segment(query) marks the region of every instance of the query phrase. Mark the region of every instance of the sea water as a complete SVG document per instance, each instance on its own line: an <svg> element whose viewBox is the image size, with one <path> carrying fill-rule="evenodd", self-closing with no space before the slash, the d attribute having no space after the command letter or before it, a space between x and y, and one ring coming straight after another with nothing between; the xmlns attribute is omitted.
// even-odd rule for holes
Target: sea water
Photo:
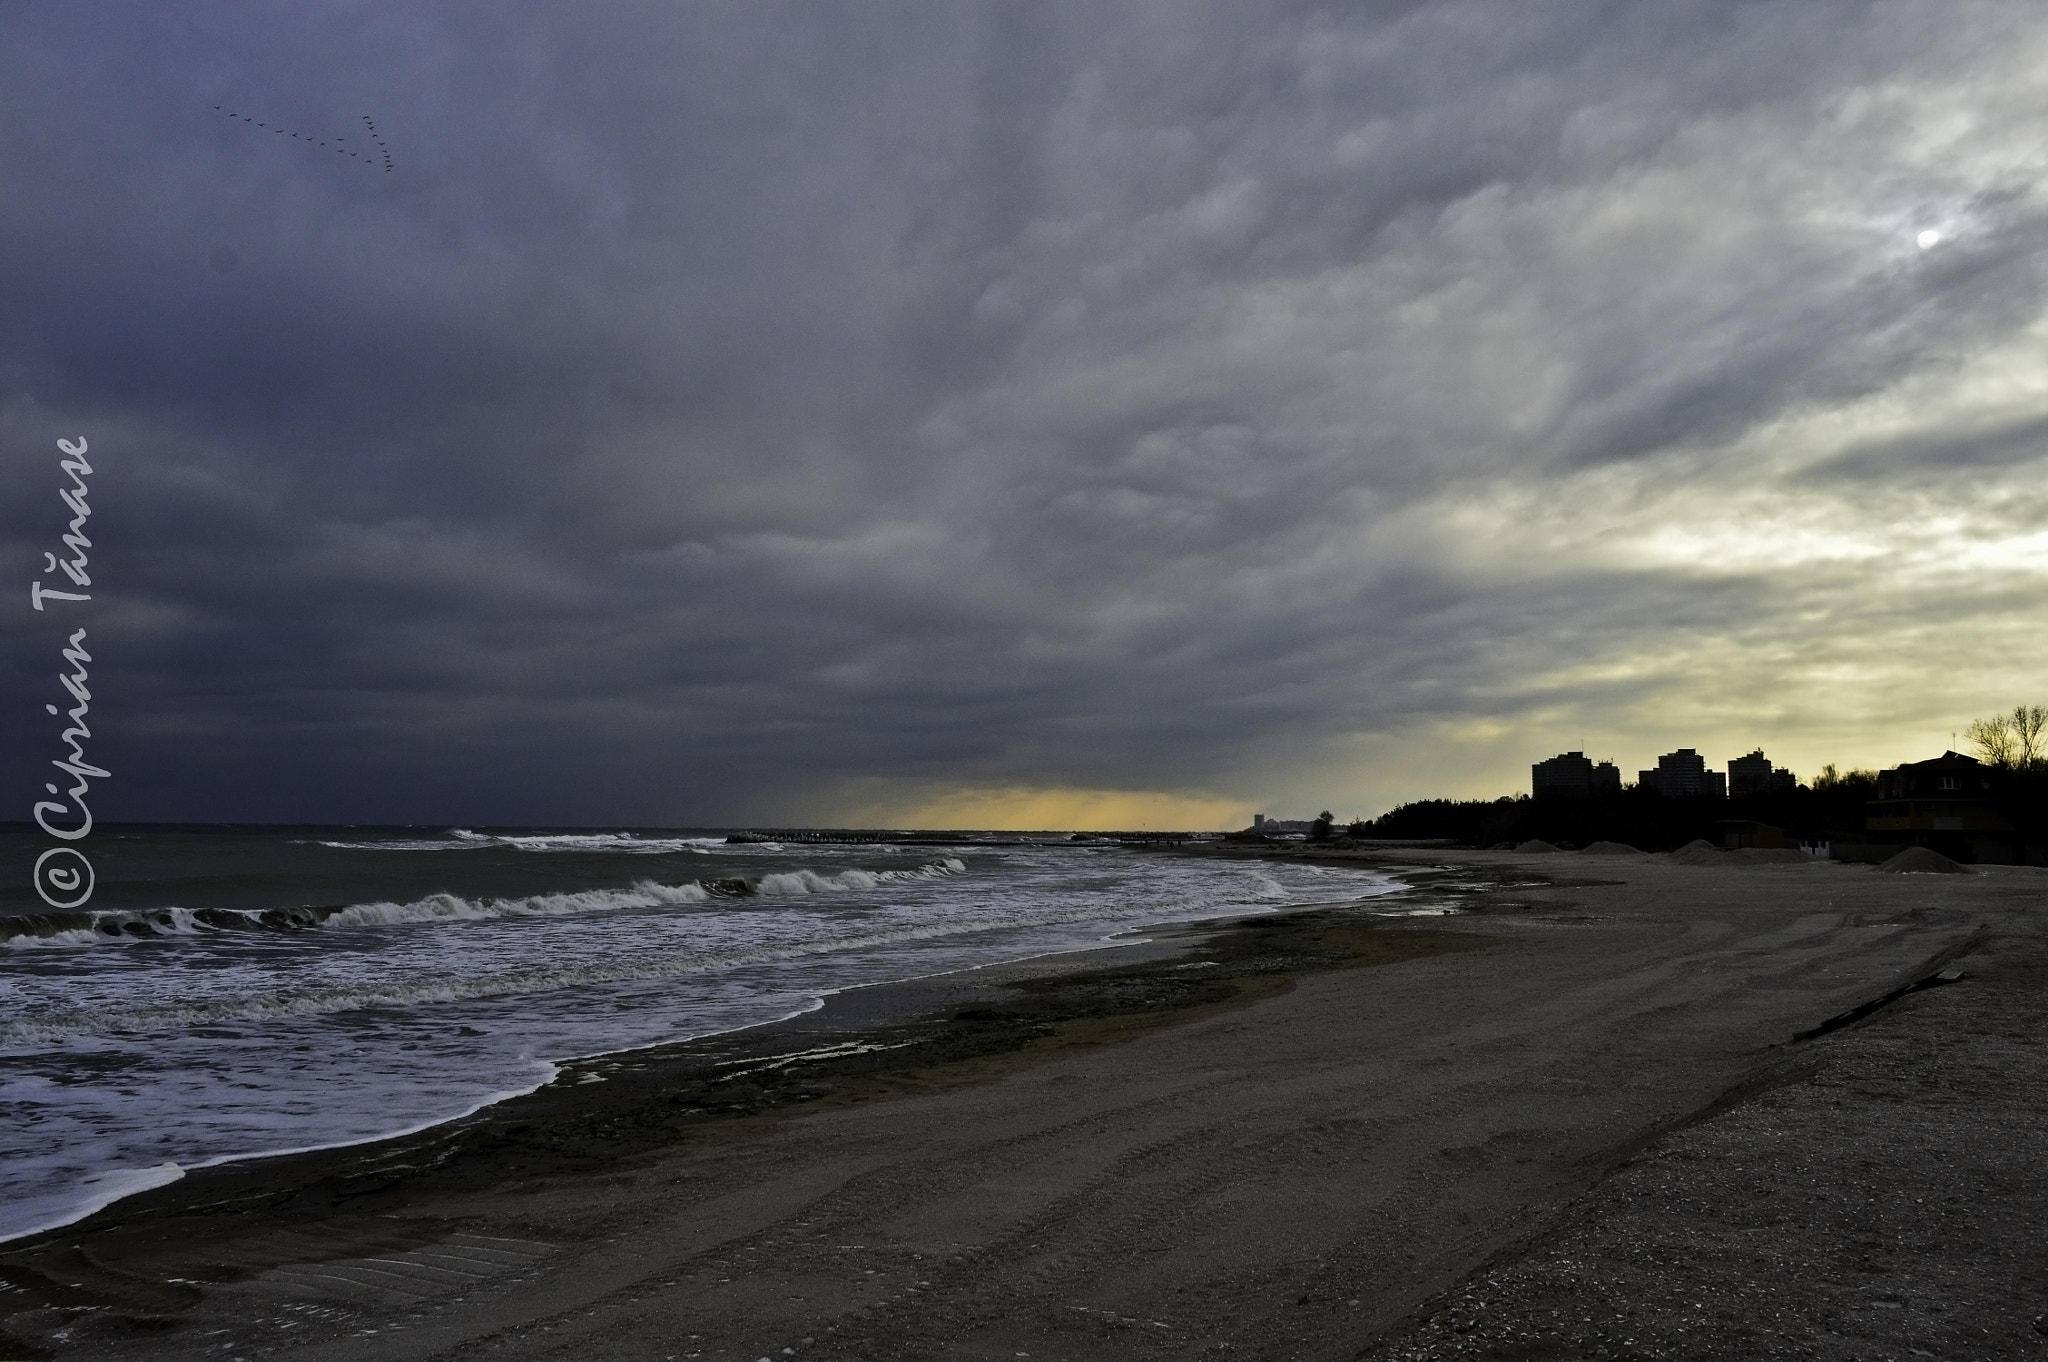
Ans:
<svg viewBox="0 0 2048 1362"><path fill-rule="evenodd" d="M91 850L100 885L89 911L55 915L18 890L0 898L0 1241L61 1226L121 1197L221 1161L367 1141L441 1123L548 1082L562 1061L737 1029L803 1013L834 991L1095 946L1138 927L1382 894L1402 887L1385 876L1307 866L1178 857L1101 844L973 839L953 845L728 844L722 835L661 832L193 828L95 831ZM33 860L32 834L0 833L10 863Z"/></svg>

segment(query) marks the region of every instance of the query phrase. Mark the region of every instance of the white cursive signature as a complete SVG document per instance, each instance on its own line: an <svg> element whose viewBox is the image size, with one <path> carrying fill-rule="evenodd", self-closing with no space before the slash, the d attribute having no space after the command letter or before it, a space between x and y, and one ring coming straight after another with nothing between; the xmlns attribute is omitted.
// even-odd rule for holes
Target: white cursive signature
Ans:
<svg viewBox="0 0 2048 1362"><path fill-rule="evenodd" d="M60 561L54 553L45 552L45 574L53 574L61 567L73 585L90 586L85 550L91 547L91 542L82 531L91 514L84 477L93 471L84 458L88 445L82 436L75 443L59 439L58 448L73 458L60 461L60 468L70 475L73 487L59 489L59 495L74 516L62 541L73 556ZM52 590L35 580L31 587L32 605L38 611L44 610L44 599L83 601L91 599L91 594Z"/></svg>
<svg viewBox="0 0 2048 1362"><path fill-rule="evenodd" d="M90 779L107 779L109 772L85 760L83 744L93 737L87 722L91 701L86 664L93 660L84 646L88 631L80 627L70 634L61 655L71 669L57 677L76 704L68 712L70 724L60 736L70 753L51 762L75 781L66 792L54 783L45 783L47 794L60 797L33 804L34 821L46 833L67 843L84 838L92 831L93 819L87 800ZM84 478L93 472L86 460L87 443L82 436L76 442L59 439L60 467L70 477L71 487L60 487L59 496L74 516L62 541L71 557L60 560L55 553L45 553L44 575L54 575L60 568L72 586L91 587L86 550L93 546L83 531L91 514ZM38 894L54 907L69 909L83 904L92 894L94 877L89 861L73 847L55 847L44 852L36 861L33 877ZM39 579L30 585L33 609L43 611L45 600L91 601L91 593L49 589ZM61 713L57 704L45 704L50 716ZM53 826L52 816L76 826Z"/></svg>
<svg viewBox="0 0 2048 1362"><path fill-rule="evenodd" d="M74 667L69 674L60 673L59 680L78 703L68 714L73 724L60 735L70 748L70 758L53 759L53 765L74 777L76 782L67 793L83 823L71 831L53 827L47 819L47 814L68 815L71 807L63 802L41 801L34 804L35 821L43 831L61 839L74 840L86 836L92 828L92 817L85 801L89 778L108 778L109 772L85 761L81 742L92 737L84 719L90 708L90 692L85 685L87 675L83 664L92 660L82 646L87 631L81 628L71 635L61 656ZM46 784L46 791L53 795L61 793L56 784ZM52 715L60 713L56 705L48 704L45 709Z"/></svg>

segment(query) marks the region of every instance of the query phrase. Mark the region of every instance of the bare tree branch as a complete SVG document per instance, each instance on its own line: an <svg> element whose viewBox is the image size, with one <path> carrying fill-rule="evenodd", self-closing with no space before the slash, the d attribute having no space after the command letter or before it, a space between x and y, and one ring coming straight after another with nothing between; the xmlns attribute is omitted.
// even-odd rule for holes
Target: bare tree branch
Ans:
<svg viewBox="0 0 2048 1362"><path fill-rule="evenodd" d="M1999 715L1990 718L1972 720L1964 730L1964 735L1987 763L2002 769L2010 769L2014 764L2019 742L2013 730L2011 716Z"/></svg>

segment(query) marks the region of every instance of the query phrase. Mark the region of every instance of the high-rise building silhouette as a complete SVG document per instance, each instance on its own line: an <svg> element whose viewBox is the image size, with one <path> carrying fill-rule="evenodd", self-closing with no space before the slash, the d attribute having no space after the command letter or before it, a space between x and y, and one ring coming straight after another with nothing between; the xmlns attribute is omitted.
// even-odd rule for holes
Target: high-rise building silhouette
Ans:
<svg viewBox="0 0 2048 1362"><path fill-rule="evenodd" d="M1660 755L1657 768L1639 771L1639 785L1667 798L1708 797L1725 798L1727 793L1727 779L1719 772L1708 770L1704 759L1695 749L1682 748L1671 753Z"/></svg>

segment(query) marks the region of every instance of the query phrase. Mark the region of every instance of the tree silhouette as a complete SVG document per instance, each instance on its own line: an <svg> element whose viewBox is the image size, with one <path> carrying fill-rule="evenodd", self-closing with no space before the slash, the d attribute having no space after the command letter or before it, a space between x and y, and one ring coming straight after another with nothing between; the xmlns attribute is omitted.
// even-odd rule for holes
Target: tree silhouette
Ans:
<svg viewBox="0 0 2048 1362"><path fill-rule="evenodd" d="M2043 733L2048 729L2048 707L2019 705L2010 713L1971 721L1963 733L1987 763L2004 770L2029 773L2048 763L2048 751L2044 751Z"/></svg>

